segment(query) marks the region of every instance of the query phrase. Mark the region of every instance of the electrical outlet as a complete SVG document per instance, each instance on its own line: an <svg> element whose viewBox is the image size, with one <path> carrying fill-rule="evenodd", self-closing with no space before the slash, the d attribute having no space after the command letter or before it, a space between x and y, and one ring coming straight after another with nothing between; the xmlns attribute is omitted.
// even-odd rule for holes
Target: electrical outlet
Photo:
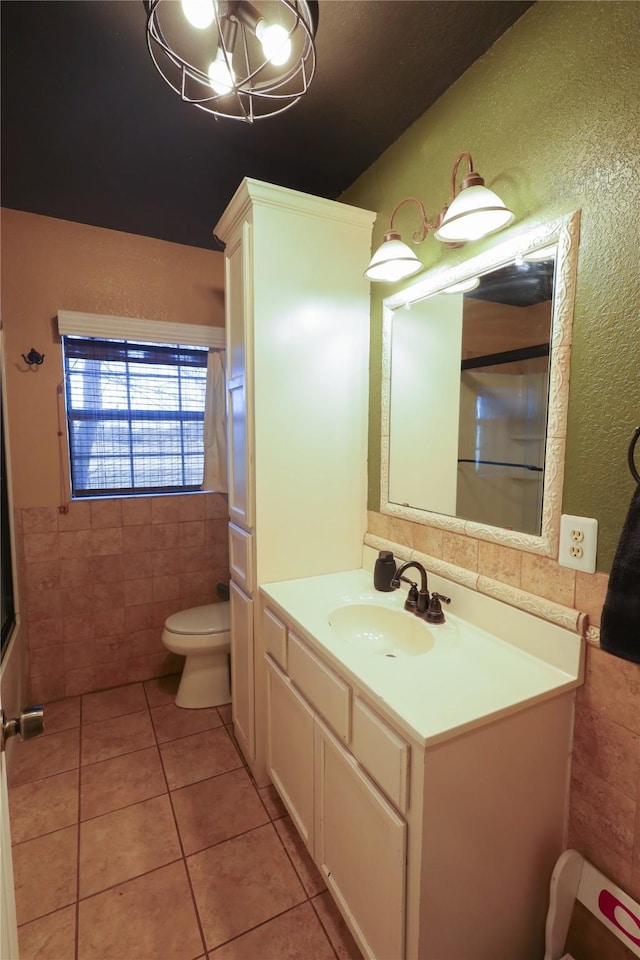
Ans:
<svg viewBox="0 0 640 960"><path fill-rule="evenodd" d="M559 553L559 564L589 573L595 572L596 567L597 533L598 524L596 519L565 515L561 515Z"/></svg>

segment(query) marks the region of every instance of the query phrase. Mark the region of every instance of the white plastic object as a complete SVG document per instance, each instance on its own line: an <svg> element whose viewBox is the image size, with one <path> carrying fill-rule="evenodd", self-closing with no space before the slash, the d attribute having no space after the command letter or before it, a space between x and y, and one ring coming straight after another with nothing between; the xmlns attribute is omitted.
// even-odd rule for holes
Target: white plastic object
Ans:
<svg viewBox="0 0 640 960"><path fill-rule="evenodd" d="M576 850L566 850L558 859L551 878L549 911L547 916L544 960L572 960L571 956L563 952L574 903L577 899L614 935L624 944L633 956L640 957L640 905L594 867Z"/></svg>
<svg viewBox="0 0 640 960"><path fill-rule="evenodd" d="M559 551L559 561L561 565L589 573L594 573L596 569L597 537L598 521L593 518L588 518L569 515L561 515Z"/></svg>

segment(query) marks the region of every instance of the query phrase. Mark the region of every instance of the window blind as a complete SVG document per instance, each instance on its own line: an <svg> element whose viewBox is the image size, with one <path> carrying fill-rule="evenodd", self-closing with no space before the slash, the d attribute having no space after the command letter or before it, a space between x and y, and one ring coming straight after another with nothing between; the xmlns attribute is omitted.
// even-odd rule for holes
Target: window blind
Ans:
<svg viewBox="0 0 640 960"><path fill-rule="evenodd" d="M201 489L203 475L203 428L208 348L189 346L109 340L64 335L63 345L72 491L74 497L172 492Z"/></svg>

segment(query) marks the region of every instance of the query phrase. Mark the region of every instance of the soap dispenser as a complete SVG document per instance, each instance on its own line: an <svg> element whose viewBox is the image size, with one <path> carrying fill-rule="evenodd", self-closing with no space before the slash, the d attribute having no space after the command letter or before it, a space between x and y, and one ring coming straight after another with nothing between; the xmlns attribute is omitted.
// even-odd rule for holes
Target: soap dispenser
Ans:
<svg viewBox="0 0 640 960"><path fill-rule="evenodd" d="M392 551L379 551L378 557L375 563L374 574L374 586L376 590L384 592L390 592L393 590L392 583L396 573L396 564Z"/></svg>

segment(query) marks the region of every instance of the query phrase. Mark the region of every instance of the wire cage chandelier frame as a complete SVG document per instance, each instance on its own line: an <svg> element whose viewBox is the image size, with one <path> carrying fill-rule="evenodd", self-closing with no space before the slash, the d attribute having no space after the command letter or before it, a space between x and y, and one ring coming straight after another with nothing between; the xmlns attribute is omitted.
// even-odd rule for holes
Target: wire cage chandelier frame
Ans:
<svg viewBox="0 0 640 960"><path fill-rule="evenodd" d="M318 0L211 0L197 0L209 5L211 21L205 24L205 29L192 29L182 13L186 5L170 0L143 0L147 15L146 37L150 55L158 71L166 82L183 101L215 116L249 123L284 112L294 106L308 90L316 69L315 35L318 23ZM260 26L276 22L291 53L285 63L271 57L260 42ZM215 68L226 79L215 81Z"/></svg>

